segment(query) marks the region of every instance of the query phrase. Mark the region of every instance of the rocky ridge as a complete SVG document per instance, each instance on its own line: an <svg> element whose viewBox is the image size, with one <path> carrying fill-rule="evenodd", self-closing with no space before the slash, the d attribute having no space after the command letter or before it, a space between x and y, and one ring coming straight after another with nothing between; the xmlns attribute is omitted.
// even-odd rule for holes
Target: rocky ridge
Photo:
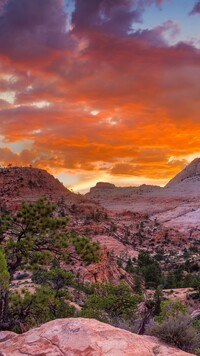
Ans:
<svg viewBox="0 0 200 356"><path fill-rule="evenodd" d="M167 183L166 187L171 187L176 185L185 181L185 182L189 183L190 181L191 180L200 182L200 158L196 158L179 173Z"/></svg>
<svg viewBox="0 0 200 356"><path fill-rule="evenodd" d="M111 356L151 356L155 355L162 356L189 356L190 354L164 344L154 337L137 335L100 322L93 319L79 319L61 319L52 321L42 325L39 328L33 329L21 335L5 332L0 332L0 356L7 356L33 355L48 356L102 356L106 355Z"/></svg>
<svg viewBox="0 0 200 356"><path fill-rule="evenodd" d="M78 196L70 191L57 179L44 170L30 167L10 167L8 168L0 168L0 203L2 208L10 210L15 210L19 208L22 201L31 202L38 200L40 198L44 198L49 201L57 203L61 201L65 202L68 206L80 200Z"/></svg>

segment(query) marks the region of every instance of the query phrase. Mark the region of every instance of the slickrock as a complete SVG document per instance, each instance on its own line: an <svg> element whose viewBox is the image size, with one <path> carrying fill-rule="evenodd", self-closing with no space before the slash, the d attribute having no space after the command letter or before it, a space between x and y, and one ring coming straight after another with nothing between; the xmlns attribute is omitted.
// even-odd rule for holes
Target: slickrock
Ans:
<svg viewBox="0 0 200 356"><path fill-rule="evenodd" d="M0 343L1 343L10 339L16 336L16 334L12 332L8 331L0 331Z"/></svg>
<svg viewBox="0 0 200 356"><path fill-rule="evenodd" d="M103 355L112 356L186 356L192 355L164 344L154 337L136 335L124 330L119 329L92 319L83 319L62 319L49 322L35 329L33 329L21 335L17 335L6 341L0 343L0 356L20 356L22 355L37 356L105 356Z"/></svg>
<svg viewBox="0 0 200 356"><path fill-rule="evenodd" d="M172 179L170 180L166 186L167 187L171 187L184 181L192 179L200 182L200 158L196 158L179 173Z"/></svg>
<svg viewBox="0 0 200 356"><path fill-rule="evenodd" d="M118 212L127 211L148 214L151 219L156 219L167 227L176 229L184 232L188 232L192 229L200 229L200 157L194 160L172 179L169 182L165 187L162 187L143 185L139 187L116 187L107 183L98 183L95 187L91 188L89 193L85 194L87 198L92 199L98 202L107 209Z"/></svg>

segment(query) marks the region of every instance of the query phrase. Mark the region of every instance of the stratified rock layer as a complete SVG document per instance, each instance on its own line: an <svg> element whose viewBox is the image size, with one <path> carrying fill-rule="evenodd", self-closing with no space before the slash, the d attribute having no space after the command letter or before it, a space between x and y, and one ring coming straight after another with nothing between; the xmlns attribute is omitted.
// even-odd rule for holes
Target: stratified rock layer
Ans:
<svg viewBox="0 0 200 356"><path fill-rule="evenodd" d="M0 343L0 356L20 356L22 355L43 356L105 356L103 355L112 356L181 356L191 355L175 348L170 347L161 343L157 338L146 336L140 336L102 323L92 319L78 319L63 319L52 321L21 335L13 336L9 339L7 334L7 341Z"/></svg>

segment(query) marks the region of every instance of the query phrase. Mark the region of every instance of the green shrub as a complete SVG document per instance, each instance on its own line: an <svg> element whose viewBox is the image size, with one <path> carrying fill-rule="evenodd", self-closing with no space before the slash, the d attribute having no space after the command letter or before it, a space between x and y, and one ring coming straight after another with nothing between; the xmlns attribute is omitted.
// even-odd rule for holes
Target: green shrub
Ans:
<svg viewBox="0 0 200 356"><path fill-rule="evenodd" d="M30 276L29 273L25 272L23 273L18 273L15 278L17 280L21 280L25 278L28 278Z"/></svg>
<svg viewBox="0 0 200 356"><path fill-rule="evenodd" d="M185 305L183 305L179 299L175 300L169 300L161 303L161 310L160 315L156 318L156 322L149 328L148 332L152 335L157 337L164 341L181 349L188 352L194 352L196 348L200 347L200 339L198 334L193 325L193 321L187 312Z"/></svg>
<svg viewBox="0 0 200 356"><path fill-rule="evenodd" d="M161 323L156 323L150 327L149 332L150 334L159 338L165 342L169 344L173 345L185 351L190 352L194 352L196 348L200 345L199 337L195 329L192 324L191 318L188 316L183 314L179 314L179 315L175 317L171 316L166 319Z"/></svg>

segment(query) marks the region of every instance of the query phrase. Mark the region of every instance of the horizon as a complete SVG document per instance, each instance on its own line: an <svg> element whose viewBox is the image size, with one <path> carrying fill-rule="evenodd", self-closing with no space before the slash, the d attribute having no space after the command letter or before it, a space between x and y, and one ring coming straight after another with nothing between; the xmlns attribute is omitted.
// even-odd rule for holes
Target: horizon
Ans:
<svg viewBox="0 0 200 356"><path fill-rule="evenodd" d="M122 188L129 187L127 188L136 187L140 187L144 185L148 186L154 186L158 187L163 188L169 183L171 179L175 178L176 175L171 177L169 180L165 181L165 184L154 184L151 182L143 181L145 182L141 181L137 184L132 183L134 182L130 182L130 184L125 184L117 185L107 180L100 180L92 182L92 184L88 186L88 181L87 183L87 187L84 189L75 191L71 186L66 186L64 182L59 175L54 175L54 178L58 179L59 182L63 184L65 188L76 194L79 194L84 195L89 192L90 192L90 189L97 185L99 183L103 183L114 184L116 188ZM0 165L0 169L16 169L20 168L24 169L25 168L42 170L42 169L46 171L47 173L52 174L51 172L46 169L37 167L35 167L31 164L27 165L28 166L12 165L11 163L6 166L4 166ZM197 160L199 161L200 157L195 157L192 161L188 162L188 163L183 169L190 165L190 163L192 163ZM183 171L182 170L178 172L176 173L178 174Z"/></svg>
<svg viewBox="0 0 200 356"><path fill-rule="evenodd" d="M44 0L5 0L0 2L0 158L0 165L30 165L47 170L62 182L69 189L83 193L100 181L112 183L118 186L136 186L147 184L163 186L189 163L195 158L200 156L200 125L199 114L200 110L199 93L200 51L199 25L200 11L200 0L146 0Z"/></svg>

